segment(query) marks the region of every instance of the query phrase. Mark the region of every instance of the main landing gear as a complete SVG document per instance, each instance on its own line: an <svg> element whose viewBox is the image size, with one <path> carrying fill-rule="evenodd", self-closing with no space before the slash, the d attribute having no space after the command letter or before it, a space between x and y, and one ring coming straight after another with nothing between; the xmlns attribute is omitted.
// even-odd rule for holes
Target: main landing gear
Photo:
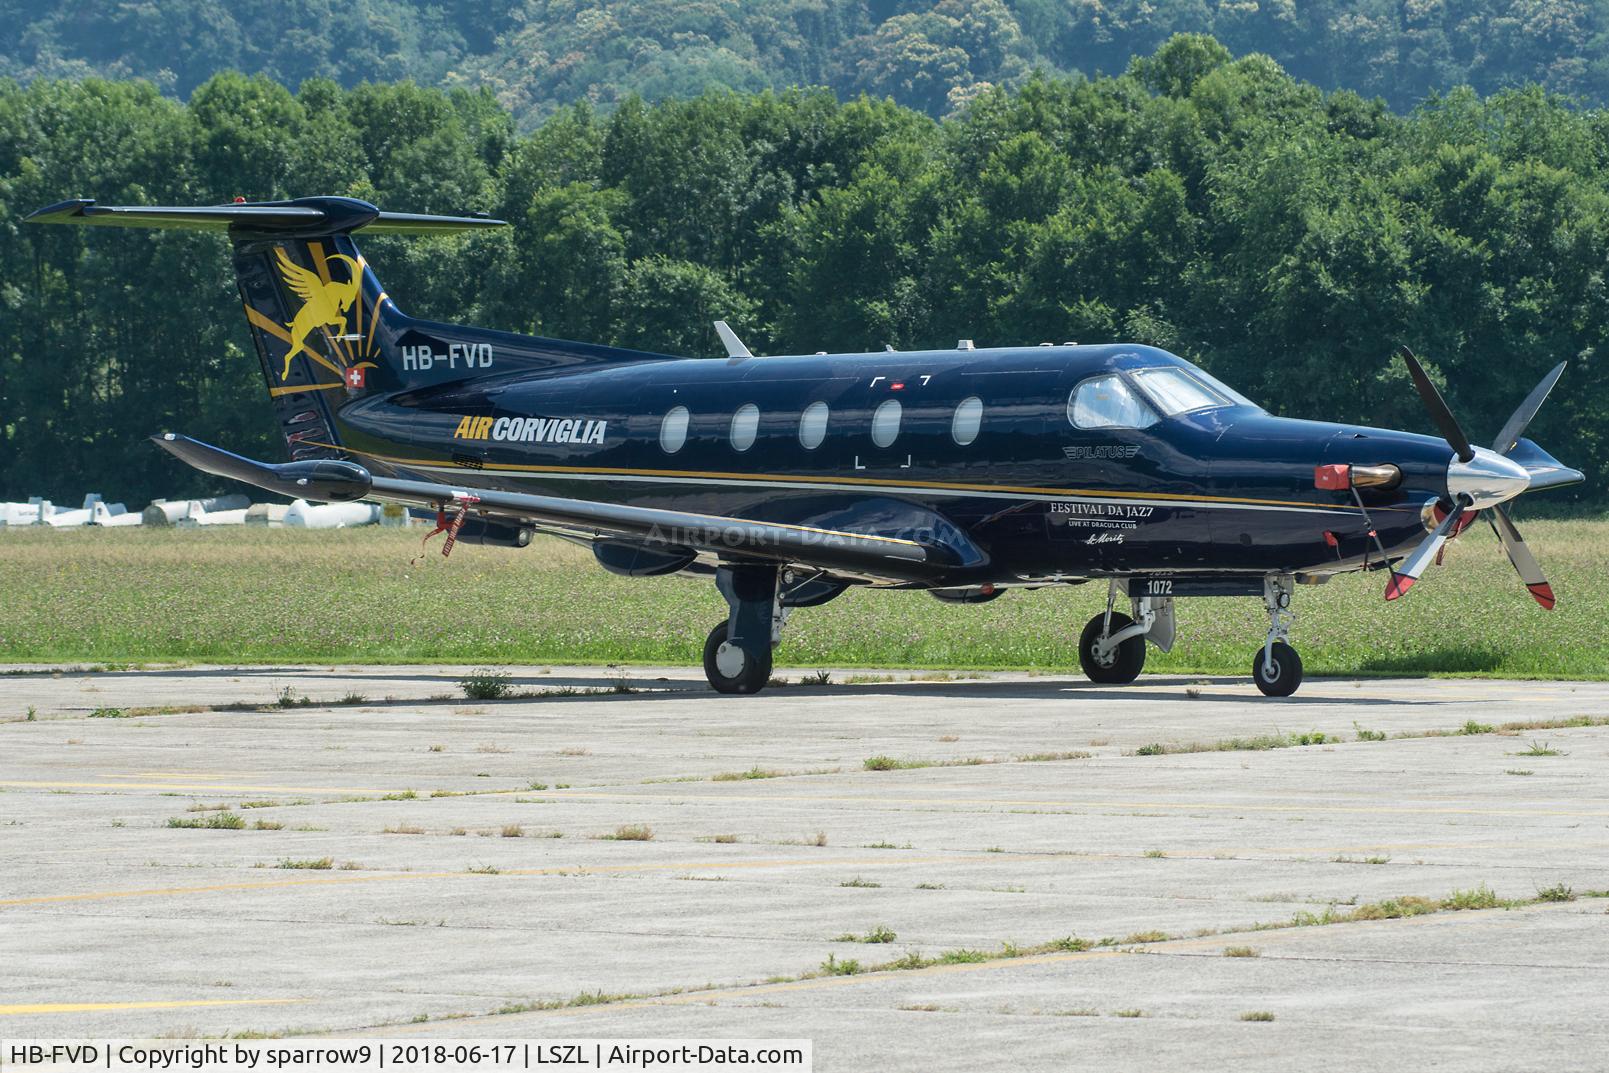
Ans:
<svg viewBox="0 0 1609 1073"><path fill-rule="evenodd" d="M721 565L716 572L717 589L729 604L730 616L711 630L704 645L703 660L707 680L717 692L729 694L755 694L769 682L772 668L772 648L779 638L788 613L778 593L779 569L775 564Z"/></svg>
<svg viewBox="0 0 1609 1073"><path fill-rule="evenodd" d="M1165 652L1171 650L1176 630L1174 611L1175 592L1188 596L1252 596L1256 590L1245 582L1198 582L1136 577L1111 581L1105 613L1093 617L1084 628L1078 644L1081 669L1092 682L1110 685L1128 684L1136 679L1144 667L1148 642ZM1263 579L1263 597L1270 624L1263 644L1253 660L1252 675L1257 688L1266 696L1285 697L1292 695L1303 681L1302 660L1289 642L1289 631L1296 617L1290 606L1295 580L1292 575L1269 575ZM1130 596L1131 615L1114 609L1120 594Z"/></svg>
<svg viewBox="0 0 1609 1073"><path fill-rule="evenodd" d="M717 588L729 606L729 617L712 628L704 644L703 663L708 682L717 692L729 694L756 694L771 681L772 653L793 608L819 606L837 597L847 586L845 582L826 577L820 572L807 575L771 564L723 564L716 569Z"/></svg>
<svg viewBox="0 0 1609 1073"><path fill-rule="evenodd" d="M1106 611L1090 620L1082 632L1079 643L1080 666L1091 681L1102 684L1126 684L1135 680L1144 668L1147 640L1165 652L1171 649L1175 634L1174 602L1171 593L1171 582L1134 581L1121 583L1125 592L1141 586L1166 585L1166 590L1153 595L1130 597L1132 616L1114 610L1121 582L1114 580L1110 583Z"/></svg>

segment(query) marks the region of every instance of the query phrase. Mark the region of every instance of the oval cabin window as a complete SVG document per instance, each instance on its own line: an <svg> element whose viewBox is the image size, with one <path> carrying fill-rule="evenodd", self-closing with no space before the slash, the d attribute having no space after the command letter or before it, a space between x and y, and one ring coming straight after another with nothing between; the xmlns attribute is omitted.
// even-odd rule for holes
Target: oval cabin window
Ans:
<svg viewBox="0 0 1609 1073"><path fill-rule="evenodd" d="M871 427L871 436L876 446L885 448L893 445L899 433L902 411L900 401L893 399L888 399L879 405L874 412Z"/></svg>
<svg viewBox="0 0 1609 1073"><path fill-rule="evenodd" d="M684 406L676 406L667 412L662 422L659 439L661 448L668 454L673 454L679 451L686 442L690 417L688 409Z"/></svg>
<svg viewBox="0 0 1609 1073"><path fill-rule="evenodd" d="M957 445L966 446L974 442L980 430L983 411L982 399L974 396L964 400L957 406L952 422L952 437Z"/></svg>
<svg viewBox="0 0 1609 1073"><path fill-rule="evenodd" d="M746 451L754 444L757 434L759 419L759 411L756 405L749 403L740 407L733 416L730 429L730 441L733 448L740 452Z"/></svg>
<svg viewBox="0 0 1609 1073"><path fill-rule="evenodd" d="M826 435L829 412L829 407L825 402L817 401L812 403L804 410L800 420L799 437L802 446L808 450L814 450L823 443Z"/></svg>

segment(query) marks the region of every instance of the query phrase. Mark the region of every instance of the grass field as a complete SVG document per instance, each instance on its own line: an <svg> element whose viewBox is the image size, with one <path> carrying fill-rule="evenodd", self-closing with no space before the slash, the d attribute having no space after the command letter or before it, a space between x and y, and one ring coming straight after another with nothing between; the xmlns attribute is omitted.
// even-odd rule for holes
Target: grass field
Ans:
<svg viewBox="0 0 1609 1073"><path fill-rule="evenodd" d="M445 562L435 550L412 567L422 530L29 530L0 530L0 662L208 662L697 663L706 631L725 612L711 582L679 578L628 580L607 574L580 548L546 539L525 550L461 547ZM1526 521L1525 532L1561 599L1551 615L1534 606L1484 525L1470 531L1406 598L1390 606L1382 601L1384 578L1351 576L1297 593L1294 640L1311 674L1480 674L1513 677L1609 677L1609 521ZM951 607L916 592L850 592L827 606L795 612L777 656L779 665L1075 669L1077 632L1103 604L1105 585L1012 592L988 605ZM1148 670L1244 674L1267 625L1259 600L1180 601L1180 642L1168 656L1151 650Z"/></svg>

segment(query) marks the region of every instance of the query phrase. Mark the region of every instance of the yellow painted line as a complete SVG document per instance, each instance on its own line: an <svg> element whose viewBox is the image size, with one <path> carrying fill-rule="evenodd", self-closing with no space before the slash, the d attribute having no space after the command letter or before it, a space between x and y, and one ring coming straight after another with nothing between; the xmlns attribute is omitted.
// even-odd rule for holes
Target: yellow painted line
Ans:
<svg viewBox="0 0 1609 1073"><path fill-rule="evenodd" d="M574 791L518 791L536 798L627 801L635 803L694 804L720 804L736 801L763 803L785 801L830 804L873 804L896 808L911 806L961 806L972 810L1002 807L1024 807L1078 809L1157 809L1183 811L1265 812L1278 813L1335 812L1371 815L1416 814L1600 817L1609 816L1609 809L1514 809L1479 807L1442 808L1411 803L1400 806L1356 806L1322 803L1280 805L1243 803L1103 800L1067 801L1063 800L933 797L898 797L866 795L747 794L693 795L682 791L680 796Z"/></svg>
<svg viewBox="0 0 1609 1073"><path fill-rule="evenodd" d="M539 875L574 874L578 872L607 873L651 873L669 870L714 869L718 870L777 868L801 865L811 866L856 867L958 863L1002 860L1002 854L943 854L928 856L907 856L895 854L861 858L815 859L806 858L794 859L726 860L718 859L688 862L585 866L535 869L512 869L501 871L505 875ZM1062 855L1056 854L1014 855L1011 860L1051 859Z"/></svg>
<svg viewBox="0 0 1609 1073"><path fill-rule="evenodd" d="M169 778L214 779L257 775L256 771L221 771L213 772L187 771L144 771L133 773L102 773L99 777L112 778Z"/></svg>
<svg viewBox="0 0 1609 1073"><path fill-rule="evenodd" d="M1401 852L1435 850L1464 850L1513 849L1513 840L1499 841L1397 843L1380 842L1349 845L1297 846L1214 847L1169 854L1184 859L1200 859L1218 854L1246 857L1269 854L1309 856L1319 854ZM1565 841L1539 841L1526 839L1525 849L1599 849L1609 847L1609 842L1569 840ZM1327 862L1342 864L1363 862ZM1406 864L1413 862L1396 862Z"/></svg>
<svg viewBox="0 0 1609 1073"><path fill-rule="evenodd" d="M309 1001L301 998L222 1000L189 1000L92 1003L53 1003L0 1005L0 1016L42 1014L95 1012L143 1009L166 1009L204 1007L226 1007L256 1005L292 1004Z"/></svg>
<svg viewBox="0 0 1609 1073"><path fill-rule="evenodd" d="M7 907L142 897L169 896L237 891L263 890L303 886L338 885L379 882L407 879L438 878L473 874L440 872L436 873L410 873L354 875L247 882L187 887L153 888L36 896L4 900L0 900L0 907Z"/></svg>
<svg viewBox="0 0 1609 1073"><path fill-rule="evenodd" d="M478 879L501 876L524 877L660 873L705 869L731 870L800 867L870 868L895 864L922 864L1035 859L1045 859L1061 855L1004 856L997 854L949 855L914 857L886 854L873 857L849 858L819 858L686 861L614 865L606 863L509 870L485 874L456 871L341 874L183 887L152 888L46 895L0 900L0 907L66 903L142 897L155 897L302 887L449 878Z"/></svg>
<svg viewBox="0 0 1609 1073"><path fill-rule="evenodd" d="M261 785L243 785L208 783L122 782L87 782L20 780L0 780L0 786L31 789L114 789L118 790L141 789L172 791L197 791L207 793L219 792L353 794L378 794L401 792L394 789L382 789L366 787L296 787Z"/></svg>
<svg viewBox="0 0 1609 1073"><path fill-rule="evenodd" d="M179 771L145 771L132 773L110 772L97 773L97 778L122 779L179 778L201 780L219 779L254 775L257 772L239 771L213 772Z"/></svg>

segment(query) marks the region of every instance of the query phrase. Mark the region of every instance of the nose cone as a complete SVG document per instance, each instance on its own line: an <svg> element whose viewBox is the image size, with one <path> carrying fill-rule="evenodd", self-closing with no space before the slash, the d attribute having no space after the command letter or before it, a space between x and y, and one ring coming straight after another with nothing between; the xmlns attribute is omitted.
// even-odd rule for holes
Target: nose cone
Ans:
<svg viewBox="0 0 1609 1073"><path fill-rule="evenodd" d="M1514 497L1529 489L1531 479L1529 473L1517 463L1488 449L1476 447L1474 457L1466 462L1454 458L1448 467L1447 484L1449 495L1455 498L1467 496L1475 508L1491 507Z"/></svg>

